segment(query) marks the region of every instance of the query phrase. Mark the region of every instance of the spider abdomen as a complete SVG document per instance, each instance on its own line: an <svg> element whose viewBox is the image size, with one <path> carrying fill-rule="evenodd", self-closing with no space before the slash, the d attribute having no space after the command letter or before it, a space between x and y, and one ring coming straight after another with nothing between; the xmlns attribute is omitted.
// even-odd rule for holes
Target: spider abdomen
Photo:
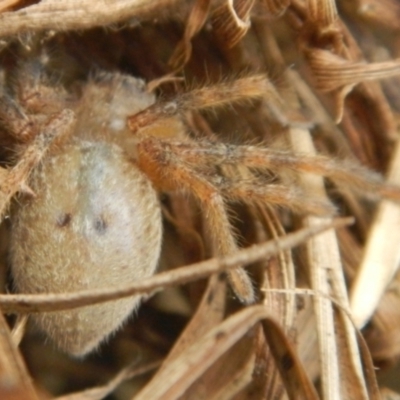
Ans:
<svg viewBox="0 0 400 400"><path fill-rule="evenodd" d="M12 227L11 263L15 289L23 293L54 293L78 291L84 289L98 289L126 285L153 274L158 261L161 243L161 214L156 194L147 178L127 158L118 146L104 143L83 142L68 145L58 154L50 156L33 172L30 184L37 196L23 204L13 218ZM51 312L32 315L36 325L43 331L63 350L78 356L88 353L120 326L138 304L141 297L136 297L60 312Z"/></svg>

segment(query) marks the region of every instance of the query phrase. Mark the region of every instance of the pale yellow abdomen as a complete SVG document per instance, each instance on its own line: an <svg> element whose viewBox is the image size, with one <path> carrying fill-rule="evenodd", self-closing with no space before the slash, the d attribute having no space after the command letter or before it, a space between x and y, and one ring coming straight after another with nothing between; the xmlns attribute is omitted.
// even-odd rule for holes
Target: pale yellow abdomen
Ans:
<svg viewBox="0 0 400 400"><path fill-rule="evenodd" d="M38 197L25 201L12 218L11 263L15 290L22 293L57 293L128 285L154 273L160 253L162 224L157 196L150 183L118 146L105 143L82 142L65 146L59 154L50 156L34 171L30 185ZM50 337L57 346L65 351L78 356L88 353L118 328L133 311L140 301L139 296L66 311L44 313L32 315L36 325Z"/></svg>

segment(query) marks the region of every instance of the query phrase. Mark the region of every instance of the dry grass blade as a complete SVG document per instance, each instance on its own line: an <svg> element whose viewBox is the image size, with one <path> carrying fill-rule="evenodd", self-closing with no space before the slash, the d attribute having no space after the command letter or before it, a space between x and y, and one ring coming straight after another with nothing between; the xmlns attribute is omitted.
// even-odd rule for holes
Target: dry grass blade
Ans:
<svg viewBox="0 0 400 400"><path fill-rule="evenodd" d="M279 252L279 261L278 268L271 268L267 265L265 266L263 291L265 290L264 304L270 309L272 314L276 312L276 319L281 323L285 330L289 331L293 327L296 313L295 308L295 304L296 300L295 295L289 292L295 289L296 285L294 260L290 251ZM261 216L260 221L264 223L275 239L277 239L285 234L282 226L276 214L260 208L259 212ZM281 288L288 290L285 300L278 296L274 295L269 289ZM276 302L278 303L275 307Z"/></svg>
<svg viewBox="0 0 400 400"><path fill-rule="evenodd" d="M374 312L375 309L388 285L398 269L400 257L399 247L400 237L398 234L398 227L400 224L400 208L395 204L383 200L379 206L372 228L369 233L368 241L365 249L363 259L353 285L351 295L351 307L355 322L359 328L363 327ZM400 145L397 144L393 157L388 177L388 182L395 184L400 184ZM386 232L392 232L389 236Z"/></svg>
<svg viewBox="0 0 400 400"><path fill-rule="evenodd" d="M14 344L18 347L20 344L23 338L25 333L28 320L28 316L26 315L19 315L16 320L15 324L11 333Z"/></svg>
<svg viewBox="0 0 400 400"><path fill-rule="evenodd" d="M139 17L154 11L155 7L161 8L173 3L177 0L118 0L110 3L102 2L71 0L60 2L56 0L44 0L18 11L9 12L5 12L0 15L0 36L9 36L28 31L47 30L66 30L81 29L104 25L108 25L132 18Z"/></svg>
<svg viewBox="0 0 400 400"><path fill-rule="evenodd" d="M194 346L212 329L219 325L224 318L226 297L226 283L214 274L209 280L207 288L204 293L199 307L186 328L156 374L146 386L146 393L151 393L169 385L169 381L165 381L165 371L174 360L184 359L190 346ZM207 370L204 374L191 384L190 388L181 399L191 399L191 393L201 393L206 398L224 399L232 397L251 381L251 376L254 366L254 357L252 357L252 347L253 338L249 337L241 341L230 351Z"/></svg>
<svg viewBox="0 0 400 400"><path fill-rule="evenodd" d="M387 388L383 388L381 391L381 399L384 400L400 400L400 394L392 390Z"/></svg>
<svg viewBox="0 0 400 400"><path fill-rule="evenodd" d="M30 377L20 354L11 336L6 322L2 314L0 314L0 398L6 400L17 400L21 399L32 400L37 400L39 399L33 386Z"/></svg>
<svg viewBox="0 0 400 400"><path fill-rule="evenodd" d="M317 400L319 397L314 387L305 371L302 367L300 362L297 357L296 353L288 342L286 337L279 326L272 319L264 319L262 322L263 329L273 355L281 375L285 383L285 388L290 399L298 399Z"/></svg>
<svg viewBox="0 0 400 400"><path fill-rule="evenodd" d="M282 342L283 334L274 321L270 319L268 313L263 306L252 306L232 316L210 331L200 340L189 348L183 356L170 363L164 370L159 379L167 384L154 386L149 389L147 387L134 398L138 400L151 398L174 399L179 398L197 378L204 373L207 368L211 365L258 322L265 319L269 322L268 329L272 324L276 329L273 335L271 332L272 345L277 345L277 335L280 339L280 344L284 349L286 357L279 359L286 371L292 371L288 375L297 377L296 382L300 382L299 387L306 386L305 392L307 395L303 398L317 399L311 383L307 380L305 372L301 370L300 364L295 358L294 353L288 350L288 343ZM298 398L298 392L289 393L292 399ZM306 397L311 394L315 397Z"/></svg>
<svg viewBox="0 0 400 400"><path fill-rule="evenodd" d="M158 376L169 362L185 353L186 348L192 345L208 331L223 320L225 309L225 301L226 283L220 279L216 274L210 277L206 290L205 289L202 300L194 316L185 330L178 340L161 367L158 372L153 378L153 382L158 382Z"/></svg>
<svg viewBox="0 0 400 400"><path fill-rule="evenodd" d="M210 400L229 400L234 398L240 396L241 391L252 381L254 369L254 358L250 358L247 362L242 369L238 370L236 373L229 375L229 382L219 391L210 398ZM222 365L219 365L220 369L224 367L223 363ZM190 399L190 394L187 399Z"/></svg>
<svg viewBox="0 0 400 400"><path fill-rule="evenodd" d="M105 398L109 395L124 381L132 378L136 376L144 374L150 372L155 369L160 365L159 361L139 367L133 366L129 366L123 369L112 379L105 385L94 388L92 388L79 392L57 397L55 400L100 400Z"/></svg>
<svg viewBox="0 0 400 400"><path fill-rule="evenodd" d="M376 377L376 368L367 345L360 331L356 329L355 332L357 336L358 345L359 351L360 349L361 360L363 367L365 377L365 381L367 386L369 398L372 400L379 400L380 396L379 389Z"/></svg>
<svg viewBox="0 0 400 400"><path fill-rule="evenodd" d="M216 360L213 364L206 368L204 372L185 390L185 394L181 396L182 400L191 400L193 393L201 393L205 399L219 399L219 396L226 396L230 394L234 395L238 394L252 382L252 374L255 366L254 343L254 331L252 330L231 347ZM161 380L154 387L165 386L165 381ZM189 383L183 377L183 387ZM185 360L186 355L182 353L181 360ZM150 386L149 384L146 389Z"/></svg>

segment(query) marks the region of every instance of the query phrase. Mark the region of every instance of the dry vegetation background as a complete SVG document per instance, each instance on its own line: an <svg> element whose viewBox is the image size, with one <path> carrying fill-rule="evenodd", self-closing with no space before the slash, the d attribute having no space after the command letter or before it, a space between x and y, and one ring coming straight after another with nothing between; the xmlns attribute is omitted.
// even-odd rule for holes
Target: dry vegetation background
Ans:
<svg viewBox="0 0 400 400"><path fill-rule="evenodd" d="M128 287L84 294L28 296L10 294L5 261L2 266L3 290L0 301L5 317L0 319L0 399L8 399L214 399L400 399L395 367L400 353L400 299L397 272L400 243L400 207L394 203L352 193L348 187L305 174L293 178L308 194L328 197L338 208L340 216L355 216L355 223L349 228L346 221L306 215L262 204L252 205L230 204L241 246L260 245L219 260L196 264L214 256L208 239L203 232L203 217L192 197L178 193L161 193L165 233L160 268L163 274ZM209 112L184 109L185 124L192 137L206 137L236 144L257 143L299 154L320 152L336 159L352 159L386 176L390 183L400 185L400 148L397 143L400 106L400 46L400 1L394 0L76 0L1 0L0 5L0 63L5 69L18 55L18 48L28 46L32 38L39 38L60 69L71 70L71 63L82 80L93 70L119 71L145 79L161 98L202 83L207 85L253 73L264 73L270 78L271 90L264 99ZM26 313L65 308L163 288L141 307L137 315L95 354L77 361L59 352L38 333L26 327ZM258 303L244 308L234 298L224 279L213 273L239 264L251 264L251 274L257 288ZM15 191L5 185L3 176L1 206L2 213ZM3 165L14 142L1 135ZM3 259L7 259L7 229L3 229L1 248ZM316 233L335 224L339 229Z"/></svg>

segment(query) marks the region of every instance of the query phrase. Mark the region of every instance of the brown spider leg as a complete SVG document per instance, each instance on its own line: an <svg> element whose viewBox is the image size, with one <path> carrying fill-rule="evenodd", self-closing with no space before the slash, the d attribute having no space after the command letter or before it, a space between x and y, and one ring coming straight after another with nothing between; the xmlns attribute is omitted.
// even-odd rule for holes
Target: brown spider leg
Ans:
<svg viewBox="0 0 400 400"><path fill-rule="evenodd" d="M11 199L18 191L29 191L26 183L28 179L29 175L32 170L42 159L52 143L57 139L71 131L71 128L75 119L74 114L71 110L65 109L48 120L43 129L33 141L21 155L18 163L10 171L2 170L0 177L0 221L4 214L5 210Z"/></svg>
<svg viewBox="0 0 400 400"><path fill-rule="evenodd" d="M138 145L138 165L155 184L164 190L182 189L194 195L200 203L205 215L207 231L211 238L219 255L227 255L233 253L238 250L226 210L223 198L214 185L179 161L179 158L168 152L167 146L158 145L156 140L149 139L143 139ZM241 267L228 272L228 278L235 293L242 302L248 304L254 302L255 296L252 284L246 272Z"/></svg>
<svg viewBox="0 0 400 400"><path fill-rule="evenodd" d="M233 200L248 203L262 202L282 206L299 212L306 213L326 215L331 215L335 213L335 208L327 201L306 194L296 187L273 184L267 182L261 178L257 178L251 175L250 178L242 179L232 179L230 173L226 179L220 177L210 176L205 178L205 172L200 170L204 167L204 160L200 160L200 163L195 164L193 159L189 164L185 162L184 152L181 151L182 147L186 148L194 148L198 145L190 142L176 146L177 143L148 137L141 142L150 147L159 154L166 153L168 158L177 160L194 174L205 179L216 188L224 196ZM206 163L207 168L214 164ZM211 150L215 144L209 144ZM217 165L222 163L219 159ZM162 186L165 182L158 186Z"/></svg>
<svg viewBox="0 0 400 400"><path fill-rule="evenodd" d="M255 180L248 181L232 182L227 181L221 184L216 186L223 195L231 200L243 202L249 204L253 204L258 202L285 207L299 213L305 213L321 215L325 216L334 214L336 210L334 206L327 201L316 199L297 188L274 184L267 183Z"/></svg>
<svg viewBox="0 0 400 400"><path fill-rule="evenodd" d="M27 142L37 135L34 122L32 118L27 116L22 107L21 107L10 97L6 94L2 94L0 98L0 125L7 133L9 135L20 142Z"/></svg>
<svg viewBox="0 0 400 400"><path fill-rule="evenodd" d="M274 88L265 75L255 75L237 79L231 82L222 82L214 85L201 87L176 96L172 100L160 101L140 112L128 118L128 127L132 132L136 132L141 128L146 127L152 124L179 114L183 116L185 112L196 110L209 109L226 106L230 104L246 101L248 102L255 99L260 99L267 96L278 102L280 101L279 97Z"/></svg>
<svg viewBox="0 0 400 400"><path fill-rule="evenodd" d="M293 171L310 173L323 176L351 190L356 190L360 192L367 192L397 201L400 201L400 188L385 183L382 176L362 166L348 160L336 160L323 156L295 155L286 151L279 151L253 146L235 146L218 143L196 143L195 147L189 142L170 142L169 145L172 151L180 155L181 160L190 165L209 165L242 164L249 168L261 170L277 170L288 169Z"/></svg>

